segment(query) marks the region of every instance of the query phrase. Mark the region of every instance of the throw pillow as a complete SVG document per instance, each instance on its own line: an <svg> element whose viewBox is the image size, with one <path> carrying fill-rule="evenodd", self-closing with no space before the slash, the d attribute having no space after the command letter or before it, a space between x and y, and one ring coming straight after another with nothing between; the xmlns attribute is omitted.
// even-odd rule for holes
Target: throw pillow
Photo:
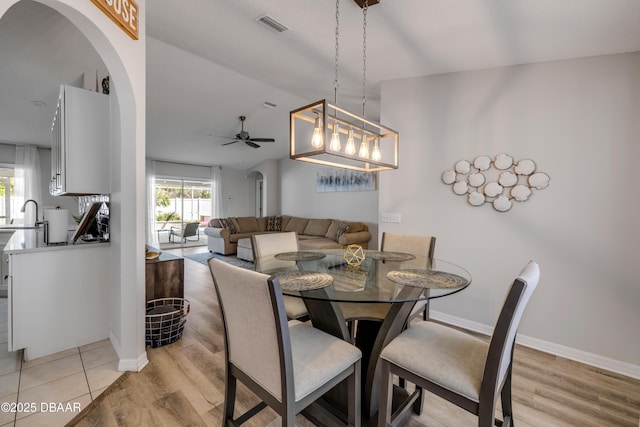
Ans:
<svg viewBox="0 0 640 427"><path fill-rule="evenodd" d="M282 227L282 216L268 216L270 217L266 217L266 231L281 231Z"/></svg>
<svg viewBox="0 0 640 427"><path fill-rule="evenodd" d="M230 234L236 234L236 230L235 225L231 218L220 218L219 221L223 229L224 228L225 228L229 230Z"/></svg>
<svg viewBox="0 0 640 427"><path fill-rule="evenodd" d="M331 239L335 239L336 233L341 223L340 221L336 221L332 220L330 225L325 235L325 237Z"/></svg>
<svg viewBox="0 0 640 427"><path fill-rule="evenodd" d="M350 231L350 225L345 223L341 223L336 232L335 239L336 242L338 242L341 235Z"/></svg>

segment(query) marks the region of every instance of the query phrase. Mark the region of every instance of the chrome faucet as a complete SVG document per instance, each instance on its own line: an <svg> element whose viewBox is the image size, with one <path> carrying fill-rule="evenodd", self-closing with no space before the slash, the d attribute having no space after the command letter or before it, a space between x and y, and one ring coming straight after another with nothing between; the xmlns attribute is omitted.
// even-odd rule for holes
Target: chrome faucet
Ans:
<svg viewBox="0 0 640 427"><path fill-rule="evenodd" d="M39 225L45 223L43 222L38 222L38 202L32 199L27 199L24 203L21 209L20 210L21 213L24 213L27 205L30 202L34 203L35 207L35 219L34 228L38 228Z"/></svg>

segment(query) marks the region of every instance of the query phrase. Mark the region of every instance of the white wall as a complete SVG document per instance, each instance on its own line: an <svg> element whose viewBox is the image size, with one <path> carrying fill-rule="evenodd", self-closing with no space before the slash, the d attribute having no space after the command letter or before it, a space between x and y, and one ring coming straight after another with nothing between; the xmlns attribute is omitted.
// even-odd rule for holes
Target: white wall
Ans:
<svg viewBox="0 0 640 427"><path fill-rule="evenodd" d="M640 207L635 190L640 179L640 52L553 62L383 82L381 121L400 132L400 170L380 174L380 212L401 212L402 224L380 224L381 231L401 231L437 235L436 256L461 264L471 272L474 283L465 291L435 303L433 310L482 325L493 325L508 285L530 258L541 265L541 283L531 300L520 329L520 337L530 337L530 343L640 377L640 343L637 330L640 320L640 287L637 273ZM505 152L517 159L531 158L551 177L550 186L503 214L486 205L473 208L441 181L441 173L462 159L472 160L479 155L493 156Z"/></svg>
<svg viewBox="0 0 640 427"><path fill-rule="evenodd" d="M223 200L223 209L225 217L246 216L255 216L255 178L243 170L228 168L222 168L221 173Z"/></svg>
<svg viewBox="0 0 640 427"><path fill-rule="evenodd" d="M280 164L278 160L268 159L247 170L248 174L255 173L249 176L254 180L263 179L263 216L267 216L280 214ZM255 189L255 181L254 183L254 201L258 198ZM262 176L258 176L255 172L259 173ZM254 211L256 210L257 206L254 206Z"/></svg>
<svg viewBox="0 0 640 427"><path fill-rule="evenodd" d="M104 260L111 263L114 280L111 305L111 340L120 358L119 370L140 370L147 362L145 347L144 316L145 296L144 273L144 259L139 255L145 241L145 176L144 172L146 100L145 67L145 2L139 2L139 39L134 41L130 38L92 3L73 0L37 0L63 14L84 34L99 54L109 70L113 91L112 106L111 201L110 208L111 230L111 260ZM19 0L0 0L0 19L8 8Z"/></svg>
<svg viewBox="0 0 640 427"><path fill-rule="evenodd" d="M363 222L367 224L372 235L372 239L369 243L369 248L377 249L378 191L338 192L328 192L320 193L316 192L317 174L318 170L327 167L285 158L280 160L281 193L281 214L312 218L329 218Z"/></svg>

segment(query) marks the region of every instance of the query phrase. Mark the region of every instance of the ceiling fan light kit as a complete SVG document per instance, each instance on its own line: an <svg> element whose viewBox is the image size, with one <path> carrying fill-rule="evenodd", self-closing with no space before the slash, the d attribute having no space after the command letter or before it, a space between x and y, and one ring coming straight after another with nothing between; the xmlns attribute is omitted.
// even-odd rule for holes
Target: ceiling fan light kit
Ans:
<svg viewBox="0 0 640 427"><path fill-rule="evenodd" d="M337 106L339 35L339 0L336 0L336 57L334 88L334 104L328 103L326 98L290 112L290 158L323 165L368 172L384 171L398 168L399 152L399 139L397 131L365 118L366 92L366 18L368 6L379 2L371 0L354 0L363 10L363 113L359 115L349 112ZM341 140L342 135L346 136L346 143L343 150ZM356 139L358 144L359 149L356 148Z"/></svg>

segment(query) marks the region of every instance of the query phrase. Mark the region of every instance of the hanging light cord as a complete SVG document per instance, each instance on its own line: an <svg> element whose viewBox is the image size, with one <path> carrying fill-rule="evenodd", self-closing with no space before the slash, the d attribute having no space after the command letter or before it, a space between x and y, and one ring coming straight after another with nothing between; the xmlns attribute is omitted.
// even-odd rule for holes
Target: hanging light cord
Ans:
<svg viewBox="0 0 640 427"><path fill-rule="evenodd" d="M339 70L338 66L339 60L339 0L336 0L336 7L335 16L336 20L335 37L335 66L334 89L334 104L337 105L337 93L339 85L338 77L339 75Z"/></svg>
<svg viewBox="0 0 640 427"><path fill-rule="evenodd" d="M366 48L367 26L367 14L369 5L368 0L365 0L363 10L363 77L362 88L363 94L362 98L363 114L362 112L363 118L365 117L366 95Z"/></svg>

